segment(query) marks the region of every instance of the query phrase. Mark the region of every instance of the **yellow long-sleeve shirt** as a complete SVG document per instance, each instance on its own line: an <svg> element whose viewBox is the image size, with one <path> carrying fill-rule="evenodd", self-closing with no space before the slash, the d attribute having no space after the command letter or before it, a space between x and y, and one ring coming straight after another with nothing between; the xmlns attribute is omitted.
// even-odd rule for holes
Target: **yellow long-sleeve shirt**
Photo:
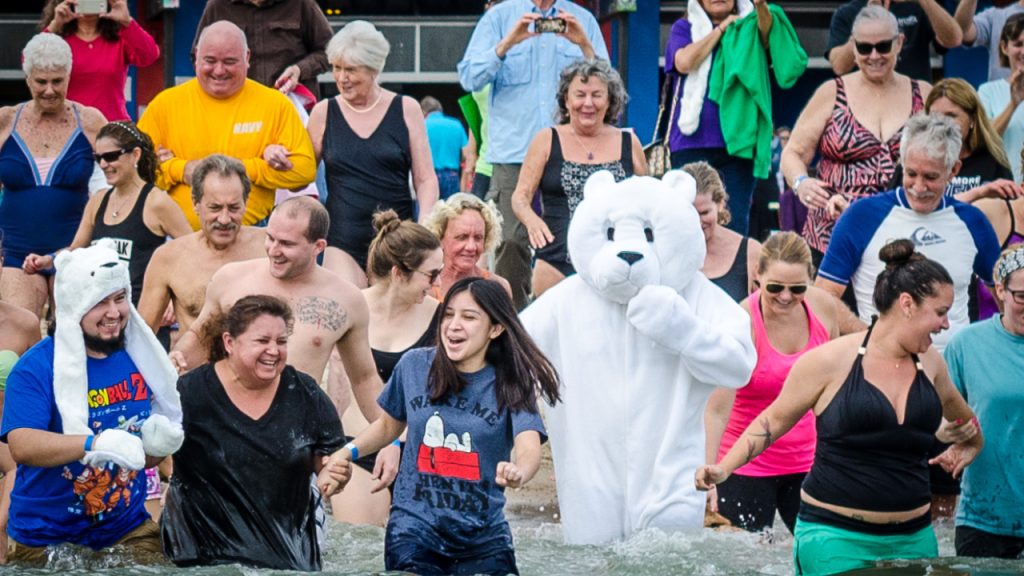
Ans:
<svg viewBox="0 0 1024 576"><path fill-rule="evenodd" d="M214 153L224 154L241 160L253 184L243 223L249 225L264 219L273 209L276 188L294 189L306 186L315 180L316 166L311 141L297 113L288 98L279 92L247 79L240 92L226 99L213 98L204 92L195 78L185 84L167 89L157 95L147 107L138 124L139 128L151 136L155 146L162 146L175 154L175 158L163 163L157 186L169 191L170 196L180 205L195 230L199 229L198 219L194 211L190 188L183 180L185 165L189 160L200 160ZM285 172L272 169L263 158L263 152L270 144L279 144L289 151L293 169Z"/></svg>

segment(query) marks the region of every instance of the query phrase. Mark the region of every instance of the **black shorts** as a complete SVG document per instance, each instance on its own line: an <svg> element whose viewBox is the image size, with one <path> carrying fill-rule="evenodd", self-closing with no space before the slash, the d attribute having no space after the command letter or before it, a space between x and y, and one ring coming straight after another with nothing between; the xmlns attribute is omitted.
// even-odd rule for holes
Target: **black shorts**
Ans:
<svg viewBox="0 0 1024 576"><path fill-rule="evenodd" d="M955 544L957 556L970 557L988 557L1010 559L1024 559L1024 538L1005 536L994 534L966 526L955 526Z"/></svg>
<svg viewBox="0 0 1024 576"><path fill-rule="evenodd" d="M793 533L800 502L800 488L807 473L797 473L784 475L760 477L733 474L717 488L719 513L730 521L733 525L752 532L759 532L774 525L776 509L789 530Z"/></svg>

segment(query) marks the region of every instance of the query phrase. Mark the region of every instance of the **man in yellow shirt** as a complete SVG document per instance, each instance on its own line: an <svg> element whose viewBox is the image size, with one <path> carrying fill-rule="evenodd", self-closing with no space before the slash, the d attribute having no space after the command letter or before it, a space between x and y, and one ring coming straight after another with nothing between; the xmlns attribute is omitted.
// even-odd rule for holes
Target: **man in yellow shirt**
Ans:
<svg viewBox="0 0 1024 576"><path fill-rule="evenodd" d="M273 209L276 188L295 189L307 186L315 179L316 167L311 141L291 102L282 93L246 79L249 62L249 52L243 31L231 22L221 21L204 28L197 45L196 78L184 84L164 90L149 105L139 122L139 128L149 134L159 149L161 172L157 185L167 190L184 211L194 230L200 229L191 194L191 175L199 161L214 153L224 154L241 160L253 185L242 224L250 225L263 220Z"/></svg>

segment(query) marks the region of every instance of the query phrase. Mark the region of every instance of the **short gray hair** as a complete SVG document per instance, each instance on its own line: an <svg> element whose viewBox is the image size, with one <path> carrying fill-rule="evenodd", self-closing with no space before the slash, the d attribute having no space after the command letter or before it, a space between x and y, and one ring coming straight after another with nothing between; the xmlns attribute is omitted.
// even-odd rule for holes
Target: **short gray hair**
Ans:
<svg viewBox="0 0 1024 576"><path fill-rule="evenodd" d="M253 184L247 174L245 166L240 160L221 154L213 154L199 162L192 175L192 186L191 191L193 203L197 205L201 203L206 178L211 174L215 174L225 178L235 175L240 180L243 190L243 203L246 203Z"/></svg>
<svg viewBox="0 0 1024 576"><path fill-rule="evenodd" d="M443 108L440 102L435 97L427 96L420 101L421 112L425 115L435 112L443 112Z"/></svg>
<svg viewBox="0 0 1024 576"><path fill-rule="evenodd" d="M69 76L72 68L72 54L71 49L67 42L57 34L47 33L41 33L34 36L26 45L22 52L23 58L22 68L25 75L30 76L33 71L51 71L62 70Z"/></svg>
<svg viewBox="0 0 1024 576"><path fill-rule="evenodd" d="M326 51L329 60L333 65L343 58L347 63L365 67L378 74L382 71L390 51L390 44L381 32L371 23L361 20L356 20L347 24L338 31L329 42Z"/></svg>
<svg viewBox="0 0 1024 576"><path fill-rule="evenodd" d="M962 139L959 127L954 120L944 115L920 113L909 118L905 125L901 140L901 162L905 161L910 150L914 149L922 151L933 159L941 159L948 173L958 161L962 144Z"/></svg>
<svg viewBox="0 0 1024 576"><path fill-rule="evenodd" d="M893 37L899 36L900 32L898 22L893 13L879 5L866 5L858 14L855 19L851 28L851 33L855 34L858 29L865 24L874 23L879 23L888 27Z"/></svg>
<svg viewBox="0 0 1024 576"><path fill-rule="evenodd" d="M569 114L566 102L569 86L574 78L579 77L585 82L592 77L596 77L607 85L609 100L609 106L604 119L605 124L616 124L629 98L620 75L610 64L607 60L595 57L577 59L569 64L561 73L556 97L558 108L554 116L556 123L565 124L569 122Z"/></svg>

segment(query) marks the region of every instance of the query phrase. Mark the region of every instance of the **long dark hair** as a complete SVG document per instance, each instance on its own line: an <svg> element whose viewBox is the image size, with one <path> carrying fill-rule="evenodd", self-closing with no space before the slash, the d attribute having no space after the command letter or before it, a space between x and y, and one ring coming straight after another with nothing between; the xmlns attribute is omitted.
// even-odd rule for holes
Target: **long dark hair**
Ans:
<svg viewBox="0 0 1024 576"><path fill-rule="evenodd" d="M112 42L116 42L119 40L121 27L119 23L109 18L100 18L97 23L97 29L102 37L106 40ZM49 0L44 7L40 21L37 26L39 31L46 29L54 20L56 8L63 0ZM65 37L69 36L77 32L77 20L71 20L62 28L60 36Z"/></svg>
<svg viewBox="0 0 1024 576"><path fill-rule="evenodd" d="M560 400L558 374L554 367L533 341L521 324L511 299L505 289L497 282L477 277L469 277L456 282L447 293L441 308L446 311L454 296L468 291L493 324L503 326L503 332L491 341L485 354L485 361L494 367L496 375L495 389L499 414L503 410L537 412L537 391L551 406ZM467 387L468 383L448 356L442 344L444 313L437 323L438 349L428 375L427 389L432 401L440 400L449 394L458 394Z"/></svg>
<svg viewBox="0 0 1024 576"><path fill-rule="evenodd" d="M155 184L160 169L159 162L152 139L149 135L142 131L133 123L129 121L117 121L106 124L99 132L95 140L107 138L112 140L123 149L133 150L137 147L141 152L136 169L142 180L150 184Z"/></svg>
<svg viewBox="0 0 1024 576"><path fill-rule="evenodd" d="M285 322L288 332L292 330L293 318L291 309L287 302L279 298L267 295L250 295L240 299L225 313L219 314L213 317L203 326L201 340L209 355L207 361L212 363L225 359L228 355L223 340L223 334L227 333L236 339L245 332L258 317L265 315L281 318Z"/></svg>

